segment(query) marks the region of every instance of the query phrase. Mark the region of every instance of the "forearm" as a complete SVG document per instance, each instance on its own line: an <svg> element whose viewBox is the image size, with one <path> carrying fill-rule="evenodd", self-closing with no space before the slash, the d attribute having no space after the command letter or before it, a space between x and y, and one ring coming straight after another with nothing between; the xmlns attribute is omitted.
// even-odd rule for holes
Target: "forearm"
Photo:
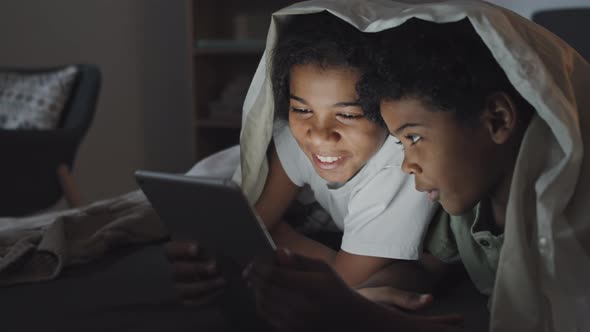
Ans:
<svg viewBox="0 0 590 332"><path fill-rule="evenodd" d="M439 261L437 258L425 252L418 261L396 260L394 261L377 272L356 288L389 286L395 288L422 293L427 292L433 292L437 286L451 271L452 267Z"/></svg>
<svg viewBox="0 0 590 332"><path fill-rule="evenodd" d="M298 193L299 189L289 178L285 172L281 164L276 151L274 145L270 145L268 154L269 162L269 172L264 187L263 192L254 206L256 211L264 223L266 228L271 232L275 226L281 223L281 218Z"/></svg>
<svg viewBox="0 0 590 332"><path fill-rule="evenodd" d="M332 266L337 273L344 281L348 286L355 286L362 282L378 270L390 260L387 259L350 254L341 250L337 252L319 242L311 239L293 229L289 224L282 222L271 229L270 233L278 247L287 248L296 253L307 257L321 260Z"/></svg>
<svg viewBox="0 0 590 332"><path fill-rule="evenodd" d="M355 288L378 287L387 286L405 290L423 293L433 291L436 283L436 278L421 265L416 261L397 260L383 268L371 276L364 282Z"/></svg>
<svg viewBox="0 0 590 332"><path fill-rule="evenodd" d="M331 265L336 255L336 252L326 246L303 235L295 230L288 224L284 222L280 222L273 227L270 231L270 234L278 247L286 248L296 253L304 256L321 260Z"/></svg>

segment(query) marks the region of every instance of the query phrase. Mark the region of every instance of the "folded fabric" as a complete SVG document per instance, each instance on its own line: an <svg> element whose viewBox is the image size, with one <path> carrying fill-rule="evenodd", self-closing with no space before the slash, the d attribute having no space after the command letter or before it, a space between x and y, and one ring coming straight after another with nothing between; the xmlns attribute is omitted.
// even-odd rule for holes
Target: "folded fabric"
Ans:
<svg viewBox="0 0 590 332"><path fill-rule="evenodd" d="M155 212L141 191L135 191L124 195L95 203L79 210L69 210L63 213L54 213L35 217L37 222L45 222L45 226L34 228L20 228L0 232L0 286L49 280L58 276L64 267L89 261L102 256L113 248L133 244L142 244L165 239L167 233Z"/></svg>
<svg viewBox="0 0 590 332"><path fill-rule="evenodd" d="M90 261L101 257L118 247L136 244L144 244L166 239L167 231L143 193L139 190L112 198L96 202L83 208L58 211L21 218L0 218L0 286L49 280L56 278L65 267ZM209 176L230 178L239 163L239 146L235 146L206 158L193 166L187 175L194 176Z"/></svg>

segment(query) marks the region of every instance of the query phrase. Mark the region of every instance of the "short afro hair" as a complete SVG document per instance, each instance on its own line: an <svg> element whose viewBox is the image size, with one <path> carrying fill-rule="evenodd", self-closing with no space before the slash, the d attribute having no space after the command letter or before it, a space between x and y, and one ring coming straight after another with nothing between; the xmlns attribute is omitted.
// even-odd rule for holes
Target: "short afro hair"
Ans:
<svg viewBox="0 0 590 332"><path fill-rule="evenodd" d="M380 116L379 110L381 101L414 98L424 103L432 111L447 111L454 112L458 121L464 124L473 124L484 109L487 97L496 92L503 92L508 94L516 104L519 110L527 110L533 109L514 88L488 48L467 19L451 23L435 23L413 18L400 26L380 32L374 45L370 67L363 75L357 86L361 103L366 113L374 117Z"/></svg>
<svg viewBox="0 0 590 332"><path fill-rule="evenodd" d="M293 67L299 65L316 65L323 69L346 68L356 69L362 74L367 67L370 34L362 32L347 22L327 12L301 15L295 15L281 26L278 33L278 39L271 56L271 80L275 104L275 114L279 119L288 119L290 91L289 86L290 72ZM375 117L371 120L379 120L383 124L379 117Z"/></svg>

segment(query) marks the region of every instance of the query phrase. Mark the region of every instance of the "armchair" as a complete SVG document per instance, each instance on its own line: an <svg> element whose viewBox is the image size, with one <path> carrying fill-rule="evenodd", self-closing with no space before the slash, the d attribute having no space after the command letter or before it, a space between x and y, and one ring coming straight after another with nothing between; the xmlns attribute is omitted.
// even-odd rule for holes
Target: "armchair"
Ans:
<svg viewBox="0 0 590 332"><path fill-rule="evenodd" d="M24 216L46 209L54 205L64 196L72 208L80 204L79 193L71 174L77 150L90 125L94 115L101 82L101 73L95 65L80 64L75 66L77 70L69 93L55 129L0 129L0 151L2 155L0 163L0 216ZM61 68L14 69L10 68L0 68L0 72L8 72L22 74L36 74L54 71Z"/></svg>

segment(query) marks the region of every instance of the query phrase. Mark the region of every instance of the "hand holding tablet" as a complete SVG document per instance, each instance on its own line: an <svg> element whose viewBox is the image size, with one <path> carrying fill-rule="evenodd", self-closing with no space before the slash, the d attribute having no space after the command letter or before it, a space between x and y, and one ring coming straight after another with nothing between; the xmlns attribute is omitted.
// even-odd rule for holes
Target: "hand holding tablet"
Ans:
<svg viewBox="0 0 590 332"><path fill-rule="evenodd" d="M246 286L242 273L245 266L255 258L273 257L275 246L265 227L237 185L229 180L203 177L197 177L157 172L137 171L135 175L139 185L169 231L173 241L168 244L166 249L175 275L175 286L184 299L196 304L206 304L212 299L220 297L219 304L231 323L258 329L263 323L256 319L253 293Z"/></svg>

